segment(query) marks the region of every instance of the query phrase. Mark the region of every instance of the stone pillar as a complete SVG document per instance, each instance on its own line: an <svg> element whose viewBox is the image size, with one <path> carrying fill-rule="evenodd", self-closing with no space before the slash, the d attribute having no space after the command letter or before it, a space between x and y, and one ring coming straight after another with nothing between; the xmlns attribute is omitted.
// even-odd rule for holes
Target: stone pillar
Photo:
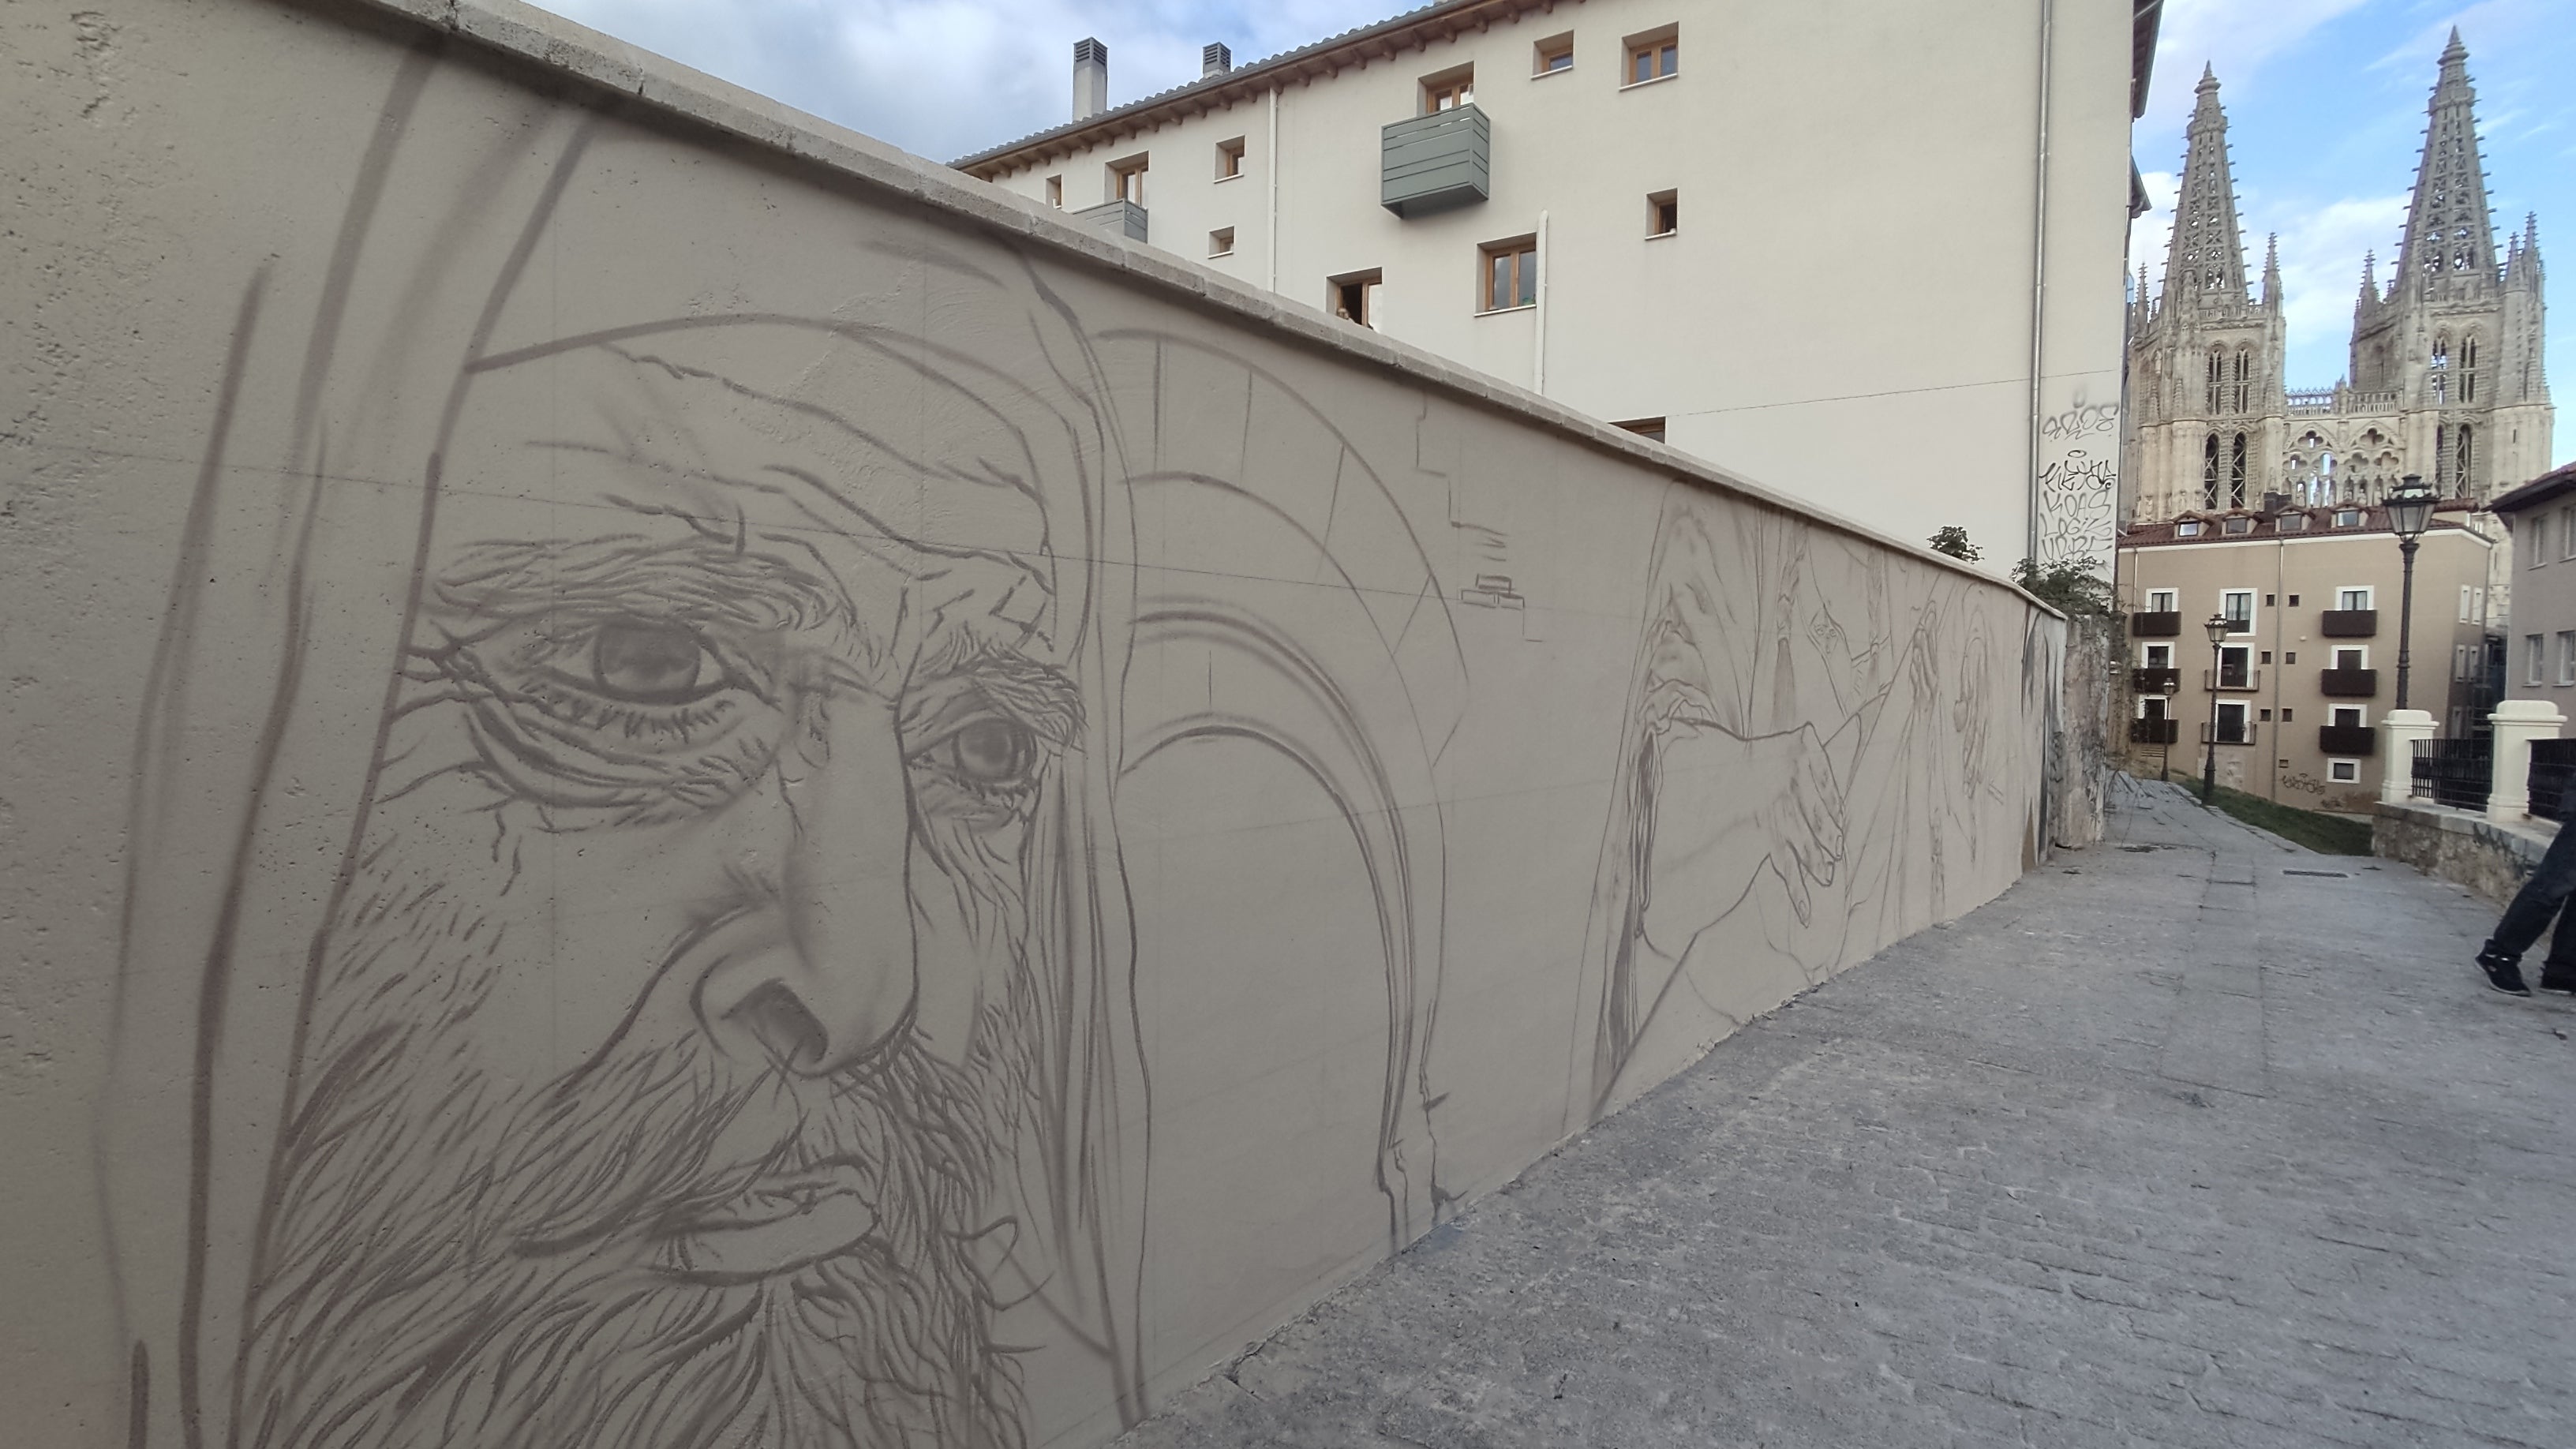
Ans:
<svg viewBox="0 0 2576 1449"><path fill-rule="evenodd" d="M2491 786L2486 814L2490 820L2507 823L2529 819L2529 775L2532 741L2557 738L2567 720L2554 704L2540 700L2504 700L2488 718L2492 728Z"/></svg>
<svg viewBox="0 0 2576 1449"><path fill-rule="evenodd" d="M2397 804L2408 799L2411 793L2413 746L2414 741L2432 739L2437 729L2430 712L2414 709L2388 710L2382 718L2382 765L2383 773L2381 801Z"/></svg>

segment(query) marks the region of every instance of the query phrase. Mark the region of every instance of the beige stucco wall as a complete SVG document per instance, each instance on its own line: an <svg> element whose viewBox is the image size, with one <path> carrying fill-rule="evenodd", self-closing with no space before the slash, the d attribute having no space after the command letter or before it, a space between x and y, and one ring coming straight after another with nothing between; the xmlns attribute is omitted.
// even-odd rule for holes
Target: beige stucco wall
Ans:
<svg viewBox="0 0 2576 1449"><path fill-rule="evenodd" d="M0 620L11 668L0 877L0 1438L31 1445L587 1444L1092 1442L1791 993L2005 888L2045 844L2064 626L2015 591L1447 364L1081 232L952 175L524 9L114 0L77 17L11 10L0 129L13 210L0 298L14 415L0 445Z"/></svg>
<svg viewBox="0 0 2576 1449"><path fill-rule="evenodd" d="M1035 200L1059 176L1068 210L1104 200L1107 163L1147 156L1151 244L1199 259L1212 229L1232 227L1236 250L1210 266L1307 306L1324 304L1328 277L1380 268L1379 329L1608 420L1665 416L1672 445L1913 540L1962 524L1999 574L2028 551L2034 459L2048 500L2043 558L2092 557L2107 575L2119 431L2131 16L2122 6L2055 1L1683 6L1668 0L1596 0L1535 12L1001 175L996 184ZM1380 128L1418 112L1420 78L1470 65L1493 133L1491 199L1442 214L1403 220L1380 205ZM1539 234L1545 285L1539 308L1478 315L1479 244ZM2048 186L2040 397L2031 390L2040 29L2050 23ZM1622 38L1678 22L1682 52L1676 77L1622 89ZM1671 188L1683 209L1677 235L1647 238L1645 196ZM1533 76L1535 41L1571 32L1573 69ZM1240 136L1248 148L1241 177L1216 180L1215 146Z"/></svg>

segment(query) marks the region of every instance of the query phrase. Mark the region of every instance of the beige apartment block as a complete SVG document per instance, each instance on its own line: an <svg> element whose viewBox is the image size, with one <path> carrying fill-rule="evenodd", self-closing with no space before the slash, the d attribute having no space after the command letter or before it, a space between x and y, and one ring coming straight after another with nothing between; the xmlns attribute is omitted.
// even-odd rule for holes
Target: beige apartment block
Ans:
<svg viewBox="0 0 2576 1449"><path fill-rule="evenodd" d="M2135 696L2127 747L2132 768L2155 769L2168 753L2176 774L2200 775L2214 727L2218 782L2304 809L2366 811L2376 797L2383 768L2378 726L2385 711L2397 707L2403 572L2401 548L2382 507L2355 506L2232 513L2135 526L2121 536L2120 599L2129 616L2130 683ZM2465 525L2465 509L2440 510L2420 543L2415 572L2407 707L2430 711L2449 737L2480 730L2492 705L2488 672L2487 585L2491 544ZM2204 626L2215 615L2232 621L2224 640L2214 649Z"/></svg>
<svg viewBox="0 0 2576 1449"><path fill-rule="evenodd" d="M2109 564L2116 501L2126 230L2135 189L2128 132L2145 93L2159 7L2154 2L1996 6L1972 0L1719 6L1676 0L1452 0L1240 68L1211 45L1203 77L1131 104L1100 112L1109 50L1095 39L1077 48L1073 120L955 162L964 171L1101 227L1429 350L1910 539L1963 525L1997 572L2022 556Z"/></svg>
<svg viewBox="0 0 2576 1449"><path fill-rule="evenodd" d="M2495 500L2491 510L2510 532L2509 566L2513 579L2507 622L2501 625L2508 647L2503 692L2505 698L2543 700L2557 705L2564 714L2576 715L2576 464L2554 470Z"/></svg>

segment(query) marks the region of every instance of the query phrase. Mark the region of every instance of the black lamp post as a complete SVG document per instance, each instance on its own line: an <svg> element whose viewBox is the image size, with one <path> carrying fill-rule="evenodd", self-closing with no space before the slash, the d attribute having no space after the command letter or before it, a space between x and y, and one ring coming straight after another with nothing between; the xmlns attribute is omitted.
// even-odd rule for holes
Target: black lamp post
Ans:
<svg viewBox="0 0 2576 1449"><path fill-rule="evenodd" d="M2435 491L2424 483L2420 475L2407 474L2385 500L2392 529L2399 537L2403 564L2403 579L2401 593L2401 622L2397 664L2395 709L2408 709L2413 574L2420 537L2426 531L2436 499Z"/></svg>
<svg viewBox="0 0 2576 1449"><path fill-rule="evenodd" d="M2160 682L2160 692L2163 704L2160 728L2160 780L2170 781L2170 745L2174 734L2178 732L2172 706L2179 687L2179 670L2166 670Z"/></svg>
<svg viewBox="0 0 2576 1449"><path fill-rule="evenodd" d="M2221 645L2233 627L2231 622L2224 614L2213 614L2204 626L2213 651L2210 679L2210 714L2201 802L2207 807L2214 800L2215 748L2218 738L2219 698L2218 689L2221 679Z"/></svg>

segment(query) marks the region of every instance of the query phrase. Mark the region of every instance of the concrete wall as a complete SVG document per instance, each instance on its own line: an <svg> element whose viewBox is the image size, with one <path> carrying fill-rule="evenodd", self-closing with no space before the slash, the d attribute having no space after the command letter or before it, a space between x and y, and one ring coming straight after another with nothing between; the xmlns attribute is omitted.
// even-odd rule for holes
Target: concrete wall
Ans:
<svg viewBox="0 0 2576 1449"><path fill-rule="evenodd" d="M1665 416L1672 445L1913 540L1962 524L1999 574L2026 553L2110 565L2118 440L2129 161L2130 9L2111 3L1827 0L1789 7L1595 0L1526 13L1280 89L1000 173L997 184L1036 200L1058 176L1068 209L1102 199L1108 163L1148 157L1152 244L1199 259L1212 229L1231 228L1235 251L1210 266L1308 306L1324 304L1328 277L1383 271L1373 326L1607 420ZM1468 66L1493 130L1491 200L1434 216L1400 219L1380 206L1380 131L1419 111L1421 79ZM1545 283L1538 307L1480 314L1479 244L1537 234ZM1674 78L1623 88L1623 37L1679 23L1680 67ZM2050 39L2045 260L2036 257L2042 23ZM1646 196L1677 191L1679 232L1648 237ZM1535 42L1571 33L1573 67L1534 75ZM1241 176L1217 180L1216 146L1239 136L1248 148ZM2032 389L2034 305L2041 309L2040 391Z"/></svg>
<svg viewBox="0 0 2576 1449"><path fill-rule="evenodd" d="M0 94L10 195L0 610L11 674L0 871L0 1420L13 1444L318 1446L1091 1443L1803 986L2002 891L2045 847L2060 737L2062 621L1988 578L1769 495L1460 368L1256 296L525 9L115 0L79 15L7 13L19 82Z"/></svg>

